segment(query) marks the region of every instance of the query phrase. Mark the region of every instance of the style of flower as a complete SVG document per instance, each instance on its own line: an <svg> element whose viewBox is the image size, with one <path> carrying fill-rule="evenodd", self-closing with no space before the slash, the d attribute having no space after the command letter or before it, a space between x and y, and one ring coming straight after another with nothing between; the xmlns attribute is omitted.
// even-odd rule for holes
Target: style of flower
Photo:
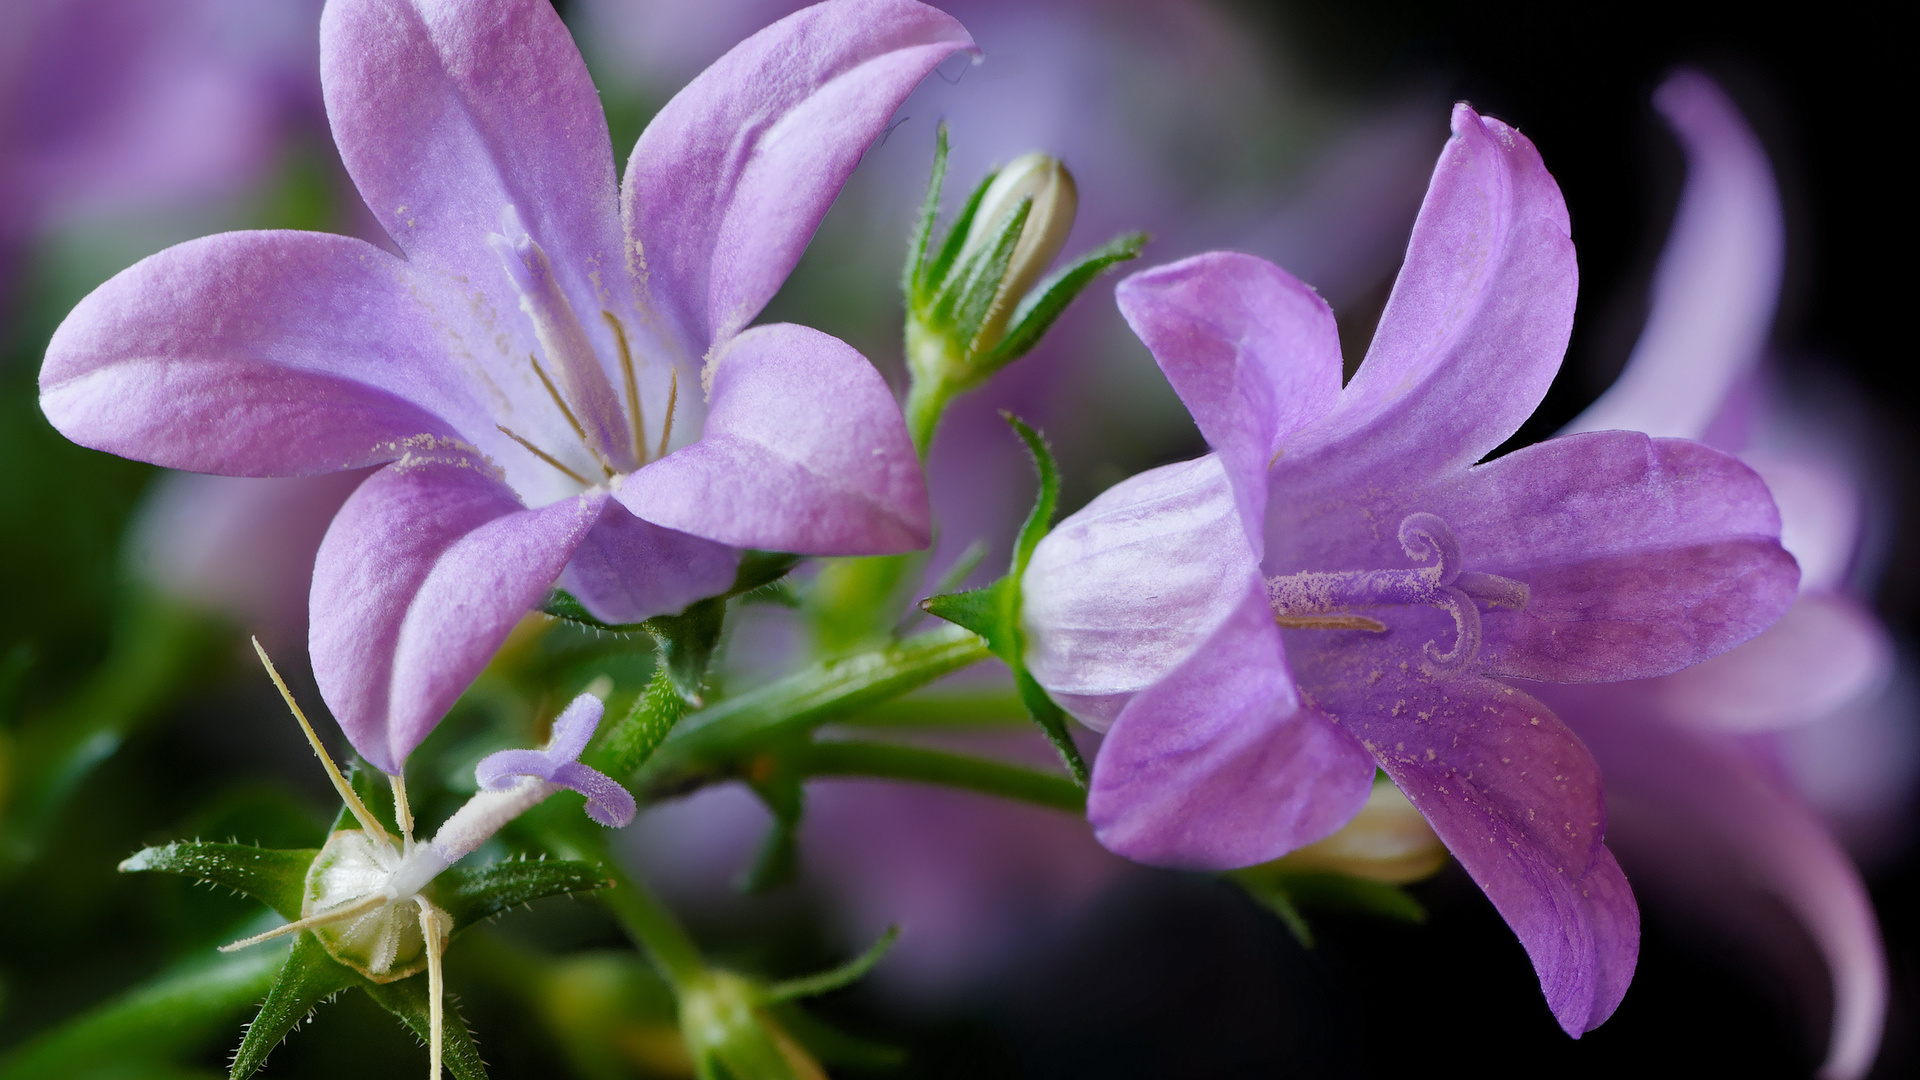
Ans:
<svg viewBox="0 0 1920 1080"><path fill-rule="evenodd" d="M482 760L476 767L476 781L486 791L507 791L525 779L576 791L587 799L586 811L591 818L610 828L624 827L632 821L637 809L633 796L619 783L578 760L606 711L603 700L591 694L581 694L554 720L549 744L540 750L522 749L499 751Z"/></svg>
<svg viewBox="0 0 1920 1080"><path fill-rule="evenodd" d="M1884 1020L1888 972L1874 912L1860 875L1817 816L1784 780L1777 732L1810 724L1871 693L1890 674L1892 651L1885 628L1847 589L1848 569L1858 546L1861 514L1855 482L1838 463L1831 432L1809 431L1793 445L1769 447L1782 426L1751 387L1774 320L1784 259L1785 229L1777 187L1764 150L1724 92L1703 74L1682 70L1661 86L1653 99L1680 139L1689 169L1676 220L1659 265L1647 325L1621 378L1571 426L1575 431L1614 427L1700 439L1744 456L1767 480L1781 509L1782 542L1801 566L1800 593L1783 619L1750 642L1695 667L1661 678L1605 685L1546 688L1541 695L1570 723L1599 760L1610 798L1645 808L1658 824L1641 836L1629 814L1619 830L1630 856L1643 847L1650 869L1706 886L1685 890L1715 901L1757 885L1776 897L1799 919L1830 968L1834 1009L1822 1078L1849 1080L1872 1068Z"/></svg>
<svg viewBox="0 0 1920 1080"><path fill-rule="evenodd" d="M1119 287L1120 306L1194 416L1213 454L1148 472L1105 492L1042 542L1023 579L1028 662L1035 677L1083 722L1109 730L1095 764L1087 812L1104 844L1139 861L1220 869L1258 863L1327 836L1357 812L1382 767L1426 818L1527 947L1552 1014L1574 1036L1606 1020L1625 993L1638 952L1638 908L1604 839L1605 813L1598 771L1584 747L1548 708L1507 681L1598 682L1662 675L1732 648L1775 621L1791 602L1797 575L1765 485L1738 460L1688 441L1609 431L1554 439L1476 465L1512 434L1543 397L1569 337L1577 280L1565 203L1531 142L1461 104L1368 356L1345 389L1332 313L1311 289L1262 259L1211 252L1131 277Z"/></svg>
<svg viewBox="0 0 1920 1080"><path fill-rule="evenodd" d="M790 271L838 189L905 94L940 60L973 46L956 21L912 0L830 0L780 21L735 48L670 101L640 138L617 193L605 117L576 47L546 0L331 0L321 22L321 68L329 118L349 174L403 256L346 237L294 232L231 233L173 247L125 271L86 298L55 333L41 375L42 407L57 429L83 445L180 469L247 476L318 474L383 464L342 507L316 557L309 645L320 689L357 751L392 774L480 670L514 624L559 584L602 621L623 623L678 609L729 586L742 547L816 554L876 554L924 547L929 535L925 488L897 406L881 377L850 345L811 329L785 324L746 328Z"/></svg>

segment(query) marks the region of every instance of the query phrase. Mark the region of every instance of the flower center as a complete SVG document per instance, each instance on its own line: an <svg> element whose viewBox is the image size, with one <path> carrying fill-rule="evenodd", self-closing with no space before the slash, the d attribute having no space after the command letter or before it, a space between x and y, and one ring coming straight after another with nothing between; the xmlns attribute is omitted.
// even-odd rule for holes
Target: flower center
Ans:
<svg viewBox="0 0 1920 1080"><path fill-rule="evenodd" d="M1434 565L1409 568L1347 571L1308 571L1265 579L1269 602L1281 627L1301 629L1340 629L1385 632L1384 622L1355 612L1393 606L1431 606L1450 613L1457 633L1453 647L1442 653L1436 641L1425 642L1423 653L1429 661L1446 668L1462 668L1476 660L1481 641L1480 604L1517 610L1527 604L1530 593L1526 584L1496 575L1462 570L1459 543L1445 521L1432 513L1416 512L1405 516L1397 532L1404 552L1415 561Z"/></svg>
<svg viewBox="0 0 1920 1080"><path fill-rule="evenodd" d="M677 370L670 368L667 409L656 450L650 455L632 345L626 326L611 310L600 311L618 355L624 393L616 395L584 326L555 276L551 262L541 245L528 234L514 206L502 210L499 231L486 238L520 299L521 308L531 320L545 363L533 352L526 359L585 454L585 461L573 447L544 447L501 423L499 430L542 461L587 488L596 472L605 481L635 470L668 452L677 400Z"/></svg>

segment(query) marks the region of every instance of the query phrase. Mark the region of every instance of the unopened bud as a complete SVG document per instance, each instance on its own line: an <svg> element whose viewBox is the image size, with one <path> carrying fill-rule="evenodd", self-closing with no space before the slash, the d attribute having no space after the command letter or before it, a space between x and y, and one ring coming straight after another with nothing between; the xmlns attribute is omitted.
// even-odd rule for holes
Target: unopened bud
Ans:
<svg viewBox="0 0 1920 1080"><path fill-rule="evenodd" d="M1003 168L989 185L972 220L963 249L962 258L990 242L1024 199L1033 201L991 309L976 338L976 348L988 347L999 341L1018 302L1042 276L1064 246L1077 214L1077 189L1071 174L1059 160L1037 151L1020 156Z"/></svg>
<svg viewBox="0 0 1920 1080"><path fill-rule="evenodd" d="M1275 864L1290 870L1331 872L1392 884L1401 884L1423 879L1438 870L1445 862L1447 851L1421 814L1394 784L1383 781L1376 783L1365 806L1345 827L1323 840L1290 853Z"/></svg>

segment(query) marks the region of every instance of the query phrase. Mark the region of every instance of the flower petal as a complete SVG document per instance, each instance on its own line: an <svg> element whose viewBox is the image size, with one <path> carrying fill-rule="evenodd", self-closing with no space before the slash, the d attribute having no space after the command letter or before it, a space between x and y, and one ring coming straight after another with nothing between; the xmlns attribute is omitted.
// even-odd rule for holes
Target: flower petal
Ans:
<svg viewBox="0 0 1920 1080"><path fill-rule="evenodd" d="M1169 676L1132 697L1099 749L1088 797L1088 815L1102 844L1119 854L1150 864L1226 870L1269 860L1330 835L1361 809L1371 792L1374 761L1353 739L1311 708L1301 706L1262 585L1251 581L1235 611L1198 650Z"/></svg>
<svg viewBox="0 0 1920 1080"><path fill-rule="evenodd" d="M1360 477L1373 487L1400 476L1431 475L1474 463L1510 436L1538 405L1560 364L1571 330L1578 278L1565 203L1531 142L1512 128L1461 105L1453 111L1453 136L1440 156L1401 271L1366 356L1332 413L1276 465L1274 479L1299 491L1348 489Z"/></svg>
<svg viewBox="0 0 1920 1080"><path fill-rule="evenodd" d="M931 7L905 0L830 0L793 14L741 43L694 80L657 114L635 147L626 171L622 201L627 234L642 260L655 307L676 322L689 353L696 357L749 324L787 277L843 183L907 94L943 59L974 44L959 22Z"/></svg>
<svg viewBox="0 0 1920 1080"><path fill-rule="evenodd" d="M291 231L222 233L169 248L120 273L82 300L54 333L40 377L42 407L57 430L85 446L173 468L244 476L303 475L346 470L397 458L410 439L454 436L475 407L420 306L407 293L407 265L362 240Z"/></svg>
<svg viewBox="0 0 1920 1080"><path fill-rule="evenodd" d="M1661 679L1656 685L1667 713L1681 723L1731 733L1773 730L1811 722L1868 693L1891 676L1894 660L1892 644L1883 625L1857 602L1839 593L1801 594L1782 619L1743 645Z"/></svg>
<svg viewBox="0 0 1920 1080"><path fill-rule="evenodd" d="M310 646L315 674L324 697L355 749L376 766L392 774L452 705L519 621L545 596L576 546L597 521L607 495L594 492L535 510L523 509L507 487L469 457L448 455L397 463L370 477L343 506L317 555L311 606Z"/></svg>
<svg viewBox="0 0 1920 1080"><path fill-rule="evenodd" d="M1128 323L1147 346L1225 467L1250 535L1257 543L1264 531L1268 467L1288 435L1326 414L1339 395L1342 371L1340 345L1331 309L1314 291L1275 265L1250 255L1216 251L1130 276L1116 288L1116 300Z"/></svg>
<svg viewBox="0 0 1920 1080"><path fill-rule="evenodd" d="M1684 69L1669 78L1655 93L1653 102L1672 127L1687 155L1688 173L1675 219L1655 273L1651 311L1626 367L1612 387L1568 427L1571 432L1626 428L1658 436L1702 438L1737 378L1759 360L1773 324L1785 253L1785 227L1779 193L1764 149L1724 91L1706 75Z"/></svg>
<svg viewBox="0 0 1920 1080"><path fill-rule="evenodd" d="M1022 616L1029 671L1057 702L1090 728L1107 731L1133 694L1162 679L1202 645L1233 610L1259 572L1218 457L1211 455L1150 470L1118 483L1055 527L1037 546L1022 581Z"/></svg>
<svg viewBox="0 0 1920 1080"><path fill-rule="evenodd" d="M924 479L898 406L880 374L852 347L829 335L789 323L752 328L724 345L711 362L711 408L702 439L627 477L616 496L635 515L654 524L733 546L813 554L864 555L902 552L924 547L930 539L930 513Z"/></svg>
<svg viewBox="0 0 1920 1080"><path fill-rule="evenodd" d="M617 190L609 133L598 95L567 29L547 0L332 0L321 24L321 70L329 120L345 164L366 203L424 281L422 295L437 308L457 347L514 399L530 402L543 416L539 425L515 416L506 423L538 444L566 431L526 359L541 354L553 375L586 399L572 402L590 429L623 425L611 387L621 385L615 332L601 313L610 312L638 339L644 328L617 214ZM513 243L519 229L542 248L595 357L551 355L488 238L496 233ZM573 366L597 364L599 377ZM511 229L502 217L510 207L516 220Z"/></svg>
<svg viewBox="0 0 1920 1080"><path fill-rule="evenodd" d="M600 520L575 551L557 583L582 603L593 617L609 624L630 624L658 615L680 612L695 601L725 592L733 583L740 553L732 548L644 521L611 501L602 511Z"/></svg>
<svg viewBox="0 0 1920 1080"><path fill-rule="evenodd" d="M1608 1017L1626 988L1638 949L1638 915L1629 889L1602 841L1605 817L1599 771L1584 746L1543 703L1492 680L1403 666L1408 651L1396 633L1287 631L1288 648L1308 699L1364 743L1498 909L1529 952L1550 1008L1567 1032L1577 1036Z"/></svg>
<svg viewBox="0 0 1920 1080"><path fill-rule="evenodd" d="M1630 855L1643 844L1656 851L1673 848L1675 836L1734 858L1737 879L1702 882L1712 900L1724 902L1727 890L1759 886L1780 899L1804 926L1825 959L1833 981L1834 1004L1830 1042L1820 1076L1834 1080L1863 1076L1873 1064L1885 1015L1888 974L1877 922L1860 875L1814 814L1770 779L1770 771L1732 738L1686 729L1659 715L1661 705L1646 697L1668 679L1620 686L1549 688L1551 699L1573 725L1604 767L1609 791L1648 803L1653 835L1620 833ZM1703 861L1684 843L1659 865L1670 875L1698 877Z"/></svg>
<svg viewBox="0 0 1920 1080"><path fill-rule="evenodd" d="M1764 484L1743 463L1685 439L1651 439L1634 432L1602 432L1552 439L1505 456L1430 492L1418 507L1445 518L1460 538L1465 567L1522 581L1532 593L1524 610L1491 609L1483 614L1482 664L1489 673L1558 682L1605 681L1661 675L1718 654L1758 634L1785 613L1795 594L1798 571L1778 542L1778 518Z"/></svg>

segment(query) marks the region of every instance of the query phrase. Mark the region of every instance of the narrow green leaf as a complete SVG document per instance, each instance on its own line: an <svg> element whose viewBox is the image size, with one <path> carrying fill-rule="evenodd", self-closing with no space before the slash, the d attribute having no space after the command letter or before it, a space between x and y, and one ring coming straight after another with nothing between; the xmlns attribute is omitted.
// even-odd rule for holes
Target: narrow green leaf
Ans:
<svg viewBox="0 0 1920 1080"><path fill-rule="evenodd" d="M926 273L922 284L923 294L920 306L924 306L934 298L948 290L949 280L972 223L987 190L998 172L989 172L979 183L952 224L932 262L925 266Z"/></svg>
<svg viewBox="0 0 1920 1080"><path fill-rule="evenodd" d="M578 599L565 590L556 588L549 595L540 608L544 614L599 630L617 633L636 633L646 630L645 623L619 624L605 623L592 616Z"/></svg>
<svg viewBox="0 0 1920 1080"><path fill-rule="evenodd" d="M1017 542L1010 572L1012 580L1017 583L1023 575L1038 543L1049 531L1054 513L1057 508L1060 480L1057 464L1044 438L1035 430L1010 412L1002 411L1002 417L1012 426L1027 448L1035 465L1039 484L1035 503L1023 525ZM1014 614L1018 615L1018 605L1016 601Z"/></svg>
<svg viewBox="0 0 1920 1080"><path fill-rule="evenodd" d="M1267 879L1248 876L1229 875L1256 901L1278 917L1302 946L1309 949L1314 947L1314 939L1310 927L1289 893L1277 883Z"/></svg>
<svg viewBox="0 0 1920 1080"><path fill-rule="evenodd" d="M899 927L895 925L889 927L877 941L859 956L835 968L809 976L776 982L765 989L763 1000L768 1003L781 1003L822 995L842 988L865 976L886 954L899 938Z"/></svg>
<svg viewBox="0 0 1920 1080"><path fill-rule="evenodd" d="M397 1017L423 1042L431 1038L429 989L427 978L418 976L381 985L362 978L358 981L378 1005ZM449 1000L443 1010L443 1059L446 1069L458 1080L486 1080L488 1075L472 1034Z"/></svg>
<svg viewBox="0 0 1920 1080"><path fill-rule="evenodd" d="M318 849L275 850L230 843L195 842L176 842L141 850L119 864L120 872L166 872L218 884L265 903L289 921L300 917L306 872L319 853Z"/></svg>
<svg viewBox="0 0 1920 1080"><path fill-rule="evenodd" d="M966 344L970 352L1000 292L1022 231L1032 208L1032 198L1022 200L995 229L993 243L985 246L967 259L958 282L936 307L936 318L946 313L952 339Z"/></svg>
<svg viewBox="0 0 1920 1080"><path fill-rule="evenodd" d="M224 1034L271 986L286 954L279 948L270 946L237 953L195 957L13 1049L0 1064L0 1080L69 1080L107 1066L175 1057L196 1051Z"/></svg>
<svg viewBox="0 0 1920 1080"><path fill-rule="evenodd" d="M1015 670L1016 688L1031 714L1056 751L1077 784L1084 790L1090 782L1090 770L1072 737L1068 717L1021 664Z"/></svg>
<svg viewBox="0 0 1920 1080"><path fill-rule="evenodd" d="M636 699L627 715L606 730L588 755L589 764L614 777L628 776L645 764L686 712L686 701L674 686L667 671L658 667L648 685Z"/></svg>
<svg viewBox="0 0 1920 1080"><path fill-rule="evenodd" d="M453 918L456 932L520 905L550 896L590 892L610 885L607 873L598 865L570 860L512 860L476 868L456 867L444 872L432 885L430 898Z"/></svg>
<svg viewBox="0 0 1920 1080"><path fill-rule="evenodd" d="M1276 885L1286 891L1297 904L1304 907L1338 911L1353 911L1410 923L1424 923L1427 917L1426 909L1401 886L1332 872L1276 870L1270 872Z"/></svg>
<svg viewBox="0 0 1920 1080"><path fill-rule="evenodd" d="M1032 350L1064 310L1096 278L1121 262L1137 258L1148 239L1147 234L1137 232L1124 235L1084 255L1041 282L1024 297L1016 308L1007 334L991 351L983 366L993 371Z"/></svg>
<svg viewBox="0 0 1920 1080"><path fill-rule="evenodd" d="M764 587L783 578L803 560L801 556L789 553L748 550L743 554L734 582L727 595L736 596Z"/></svg>
<svg viewBox="0 0 1920 1080"><path fill-rule="evenodd" d="M945 176L948 156L948 133L944 121L937 125L935 152L928 189L909 244L908 255L902 281L902 290L910 308L921 297L925 280L925 260L927 247L934 227Z"/></svg>
<svg viewBox="0 0 1920 1080"><path fill-rule="evenodd" d="M300 1023L330 998L361 981L355 973L331 958L314 935L302 932L295 935L294 944L253 1021L249 1025L230 1065L230 1080L245 1080L263 1067L270 1052Z"/></svg>

